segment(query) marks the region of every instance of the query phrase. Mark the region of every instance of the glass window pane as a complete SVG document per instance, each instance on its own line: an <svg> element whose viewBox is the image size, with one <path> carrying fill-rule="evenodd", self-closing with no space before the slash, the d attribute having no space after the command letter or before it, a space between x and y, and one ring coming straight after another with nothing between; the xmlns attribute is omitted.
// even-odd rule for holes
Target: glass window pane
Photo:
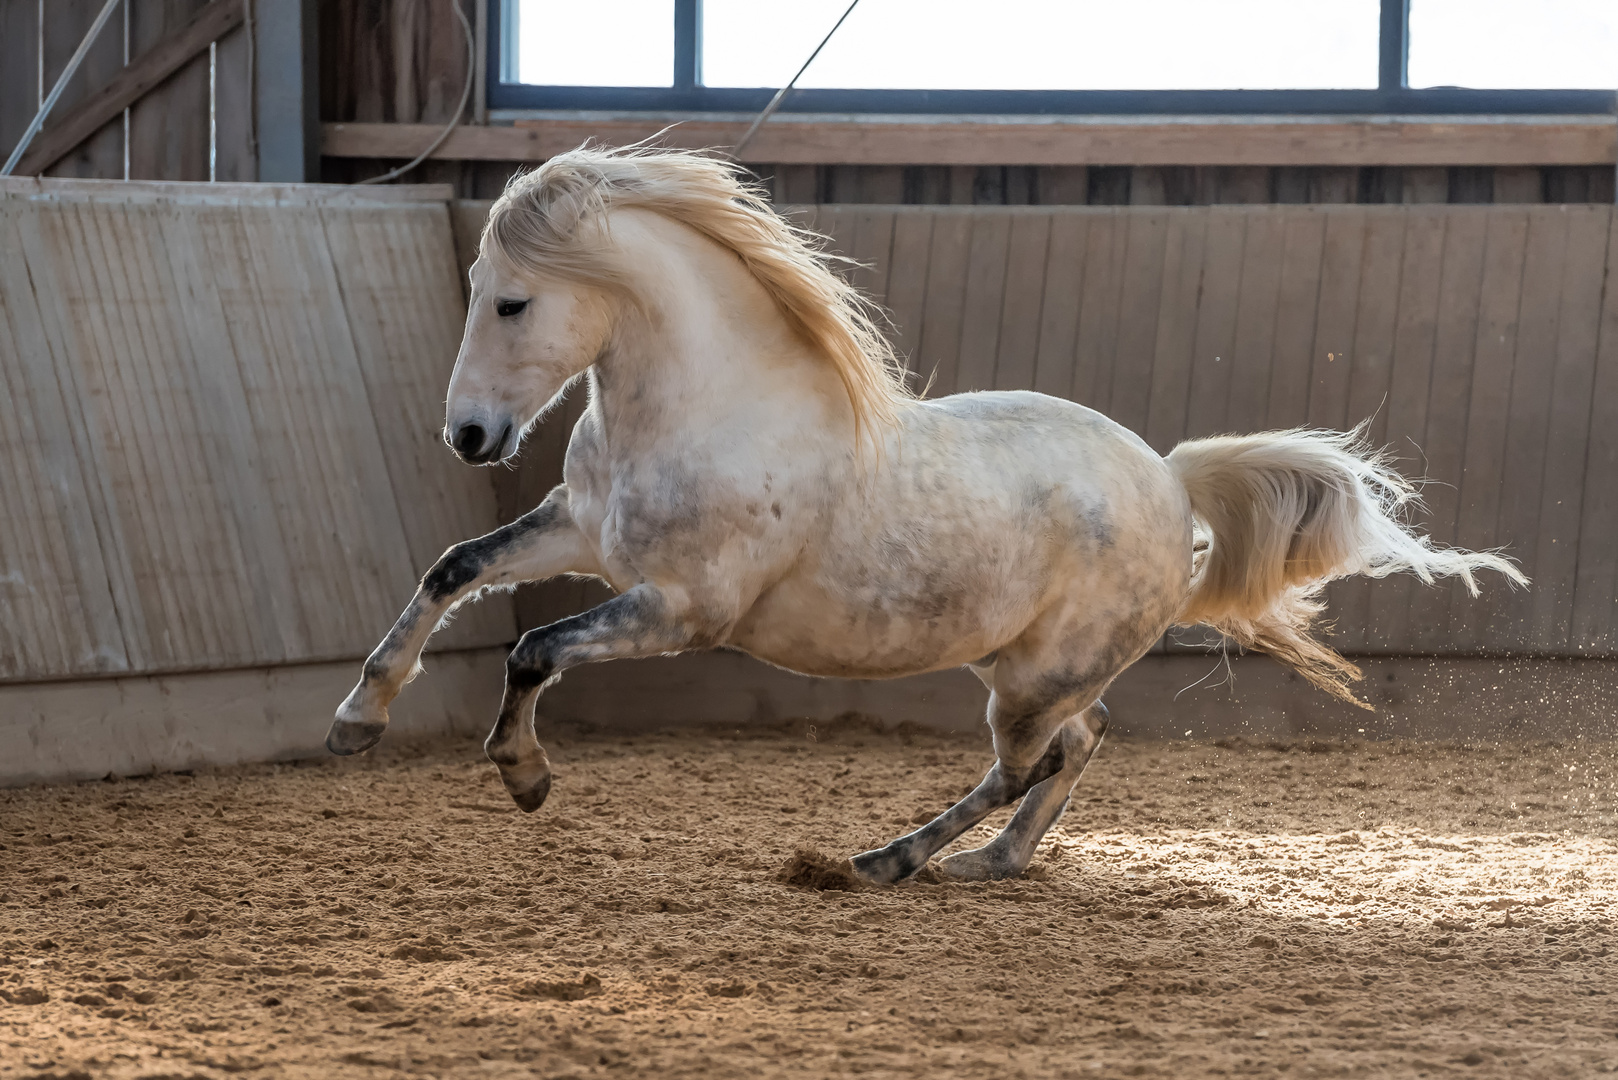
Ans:
<svg viewBox="0 0 1618 1080"><path fill-rule="evenodd" d="M1378 1L1363 0L1073 0L863 0L797 84L804 87L907 89L1214 89L1375 88L1377 81ZM792 3L761 3L756 0L703 0L703 83L712 86L778 87L787 82L847 6L847 0L796 0Z"/></svg>
<svg viewBox="0 0 1618 1080"><path fill-rule="evenodd" d="M545 85L622 86L667 87L673 84L674 46L674 0L611 0L607 2L580 2L576 0L520 0L515 6L518 82Z"/></svg>
<svg viewBox="0 0 1618 1080"><path fill-rule="evenodd" d="M1591 89L1618 88L1618 0L1411 0L1409 76L1412 87L1455 86L1510 89Z"/></svg>

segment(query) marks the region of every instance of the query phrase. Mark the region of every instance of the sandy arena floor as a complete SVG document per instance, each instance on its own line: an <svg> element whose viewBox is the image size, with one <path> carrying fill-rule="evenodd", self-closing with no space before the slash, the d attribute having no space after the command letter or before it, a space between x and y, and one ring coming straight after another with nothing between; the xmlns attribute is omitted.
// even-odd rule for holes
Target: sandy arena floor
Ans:
<svg viewBox="0 0 1618 1080"><path fill-rule="evenodd" d="M799 845L840 856L884 841L968 789L988 763L987 738L883 735L853 727L829 731L551 740L558 780L549 805L532 818L516 814L475 744L385 750L370 758L0 793L0 1077L483 1077L1028 1076L1399 1076L1582 1077L1618 1071L1618 751L1615 747L1108 743L1026 879L990 885L921 883L864 892L816 891L777 880Z"/></svg>

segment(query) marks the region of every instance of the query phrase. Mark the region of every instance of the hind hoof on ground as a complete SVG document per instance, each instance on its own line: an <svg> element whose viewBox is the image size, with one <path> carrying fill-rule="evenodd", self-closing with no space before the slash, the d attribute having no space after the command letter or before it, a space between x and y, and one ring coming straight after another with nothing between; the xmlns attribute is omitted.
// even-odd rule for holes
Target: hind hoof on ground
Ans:
<svg viewBox="0 0 1618 1080"><path fill-rule="evenodd" d="M909 866L903 850L896 850L892 844L883 848L865 852L852 857L850 861L857 876L872 884L881 885L893 884L909 876L919 867Z"/></svg>
<svg viewBox="0 0 1618 1080"><path fill-rule="evenodd" d="M1019 875L1023 869L1011 865L988 847L956 853L939 861L939 870L946 876L957 881L982 881L1001 880Z"/></svg>
<svg viewBox="0 0 1618 1080"><path fill-rule="evenodd" d="M325 742L327 749L335 755L346 756L361 753L373 747L380 741L387 726L385 721L346 721L339 719L332 725Z"/></svg>
<svg viewBox="0 0 1618 1080"><path fill-rule="evenodd" d="M552 783L551 775L546 775L536 782L521 789L514 789L508 782L507 789L518 809L525 813L532 813L540 808L547 799Z"/></svg>

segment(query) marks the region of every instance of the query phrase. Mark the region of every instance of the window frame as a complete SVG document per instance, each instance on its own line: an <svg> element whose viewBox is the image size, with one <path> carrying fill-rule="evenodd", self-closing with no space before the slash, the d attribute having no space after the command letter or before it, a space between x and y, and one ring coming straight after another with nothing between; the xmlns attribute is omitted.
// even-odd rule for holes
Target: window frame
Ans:
<svg viewBox="0 0 1618 1080"><path fill-rule="evenodd" d="M1363 115L1564 115L1609 113L1618 109L1618 90L1542 89L1410 88L1408 82L1410 0L1380 0L1378 83L1377 89L1321 90L960 90L794 89L779 107L782 112L815 114L952 115L1279 115L1302 114ZM767 105L777 88L708 87L701 84L702 0L675 0L675 69L670 87L548 86L505 81L504 73L515 66L515 39L505 36L518 0L500 0L488 27L487 102L489 109L516 111L575 111L633 113L756 113Z"/></svg>

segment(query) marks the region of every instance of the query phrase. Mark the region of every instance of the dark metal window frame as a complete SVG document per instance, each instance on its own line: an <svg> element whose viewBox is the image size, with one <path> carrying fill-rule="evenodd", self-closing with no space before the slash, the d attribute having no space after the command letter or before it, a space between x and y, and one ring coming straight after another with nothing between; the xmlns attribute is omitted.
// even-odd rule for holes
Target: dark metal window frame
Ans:
<svg viewBox="0 0 1618 1080"><path fill-rule="evenodd" d="M1618 106L1614 90L1519 90L1448 88L1413 89L1408 86L1409 0L1380 0L1378 88L1350 90L932 90L796 89L784 102L780 111L823 114L1083 115L1402 114L1407 115L1608 113ZM500 0L500 18L490 20L487 100L490 108L539 111L756 112L768 103L775 88L708 87L701 84L701 0L675 0L675 56L673 84L666 87L544 86L505 81L504 74L515 66L515 42L504 38L514 0Z"/></svg>

